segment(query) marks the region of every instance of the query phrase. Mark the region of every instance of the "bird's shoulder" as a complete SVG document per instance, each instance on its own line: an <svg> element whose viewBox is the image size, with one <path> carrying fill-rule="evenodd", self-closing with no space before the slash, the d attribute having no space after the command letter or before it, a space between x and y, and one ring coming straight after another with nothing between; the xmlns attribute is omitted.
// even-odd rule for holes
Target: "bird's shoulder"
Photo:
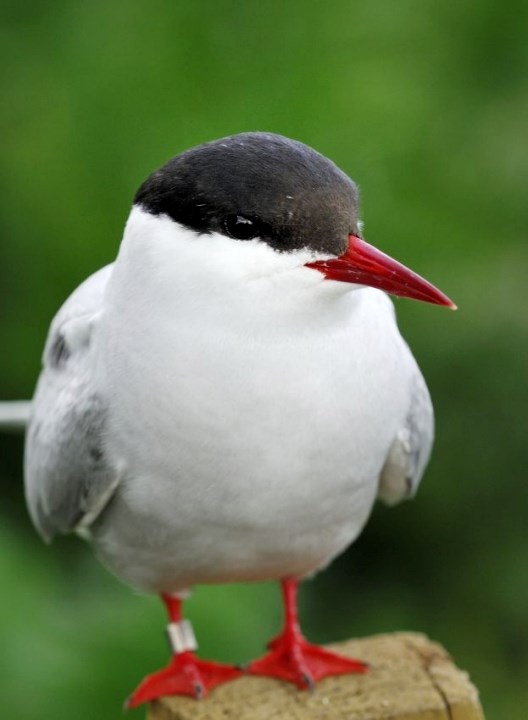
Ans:
<svg viewBox="0 0 528 720"><path fill-rule="evenodd" d="M93 327L101 311L105 289L113 269L113 264L104 267L90 276L76 288L63 304L53 319L49 330L44 350L43 360L44 372L48 369L59 369L66 365L66 361L86 349L89 345Z"/></svg>

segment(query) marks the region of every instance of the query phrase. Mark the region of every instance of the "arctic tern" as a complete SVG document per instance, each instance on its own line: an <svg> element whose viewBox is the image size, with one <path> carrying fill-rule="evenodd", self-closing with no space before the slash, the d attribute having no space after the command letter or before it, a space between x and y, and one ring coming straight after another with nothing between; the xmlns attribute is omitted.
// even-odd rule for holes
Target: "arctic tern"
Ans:
<svg viewBox="0 0 528 720"><path fill-rule="evenodd" d="M25 457L26 496L32 520L44 539L76 530L90 539L103 562L122 580L141 591L160 593L167 607L172 658L167 668L148 676L128 700L130 708L165 694L188 694L199 698L216 685L242 675L241 669L197 658L192 625L182 617L182 602L196 584L281 580L285 606L285 629L270 644L268 654L248 666L247 673L279 677L306 688L327 675L367 671L367 665L308 643L300 632L296 608L297 582L326 566L359 536L377 498L392 504L414 495L428 460L433 437L433 411L424 379L397 327L393 305L385 292L454 308L453 303L430 283L367 243L362 236L356 184L330 160L301 143L272 133L242 133L193 148L175 157L148 178L137 191L116 261L88 278L66 301L51 324L27 433Z"/></svg>

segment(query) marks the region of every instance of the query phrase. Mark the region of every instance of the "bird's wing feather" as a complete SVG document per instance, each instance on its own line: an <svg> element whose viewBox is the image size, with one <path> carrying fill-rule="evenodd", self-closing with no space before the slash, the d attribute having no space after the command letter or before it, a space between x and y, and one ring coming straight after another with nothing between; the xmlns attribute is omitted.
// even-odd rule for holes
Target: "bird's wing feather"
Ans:
<svg viewBox="0 0 528 720"><path fill-rule="evenodd" d="M68 299L53 320L45 347L43 365L32 407L32 415L27 432L25 456L25 481L27 502L34 524L46 540L58 532L62 533L88 525L96 518L113 494L119 479L118 472L106 458L104 444L106 411L104 398L100 396L94 380L92 367L91 342L101 309L105 287L113 266L107 266L87 279Z"/></svg>
<svg viewBox="0 0 528 720"><path fill-rule="evenodd" d="M399 430L391 446L380 475L378 498L389 505L395 504L405 499L413 497L417 489L430 456L434 434L434 418L432 405L427 386L417 366L412 378L409 407L405 421Z"/></svg>

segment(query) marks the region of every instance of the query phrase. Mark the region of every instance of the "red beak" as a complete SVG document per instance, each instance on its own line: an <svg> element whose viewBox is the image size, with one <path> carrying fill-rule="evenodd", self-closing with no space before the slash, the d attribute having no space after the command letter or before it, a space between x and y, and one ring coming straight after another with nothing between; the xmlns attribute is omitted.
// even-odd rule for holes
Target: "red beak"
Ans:
<svg viewBox="0 0 528 720"><path fill-rule="evenodd" d="M411 298L456 309L456 305L442 292L426 280L403 265L356 236L350 234L348 248L344 254L336 258L308 263L306 266L320 271L326 278L339 281L365 285L380 289L394 295Z"/></svg>

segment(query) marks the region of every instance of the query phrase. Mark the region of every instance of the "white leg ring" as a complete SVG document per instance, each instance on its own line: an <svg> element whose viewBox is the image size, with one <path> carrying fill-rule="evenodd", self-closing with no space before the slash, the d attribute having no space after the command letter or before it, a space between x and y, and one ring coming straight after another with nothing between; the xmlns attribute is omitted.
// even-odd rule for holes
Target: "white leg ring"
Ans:
<svg viewBox="0 0 528 720"><path fill-rule="evenodd" d="M179 654L183 652L197 650L198 646L191 622L185 619L178 622L172 622L167 625L167 635L171 649L174 654Z"/></svg>

